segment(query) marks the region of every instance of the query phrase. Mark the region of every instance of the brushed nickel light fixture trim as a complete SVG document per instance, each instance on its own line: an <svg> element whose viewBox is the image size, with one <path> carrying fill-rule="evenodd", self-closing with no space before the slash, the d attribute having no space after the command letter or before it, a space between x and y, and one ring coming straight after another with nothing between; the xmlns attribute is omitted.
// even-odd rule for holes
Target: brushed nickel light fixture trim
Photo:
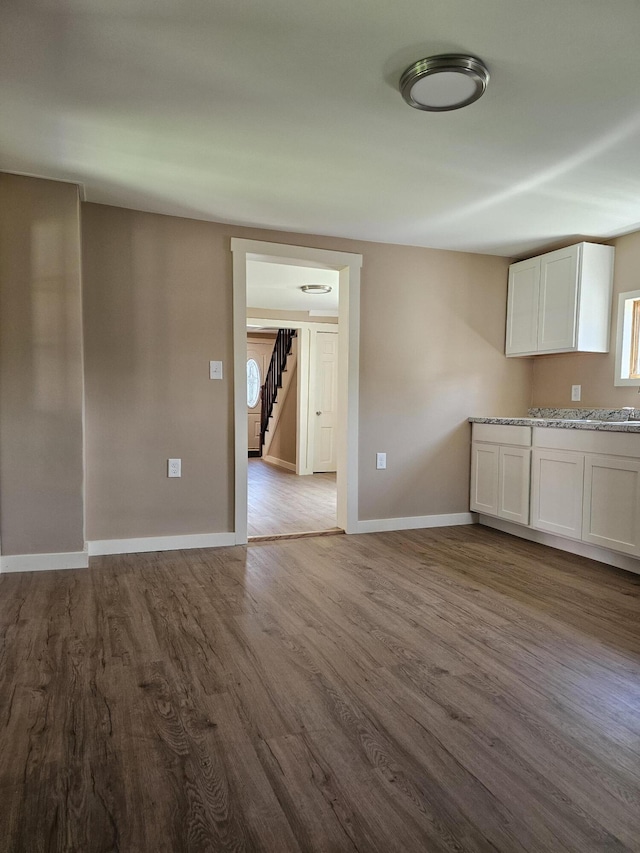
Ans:
<svg viewBox="0 0 640 853"><path fill-rule="evenodd" d="M300 288L303 292L311 294L326 294L331 292L333 288L329 285L321 284L310 284L306 285L302 285Z"/></svg>
<svg viewBox="0 0 640 853"><path fill-rule="evenodd" d="M468 105L479 99L486 90L490 77L488 69L480 59L468 55L458 54L443 54L419 60L407 68L400 79L399 88L403 98L411 106L417 109L436 112L455 110Z"/></svg>

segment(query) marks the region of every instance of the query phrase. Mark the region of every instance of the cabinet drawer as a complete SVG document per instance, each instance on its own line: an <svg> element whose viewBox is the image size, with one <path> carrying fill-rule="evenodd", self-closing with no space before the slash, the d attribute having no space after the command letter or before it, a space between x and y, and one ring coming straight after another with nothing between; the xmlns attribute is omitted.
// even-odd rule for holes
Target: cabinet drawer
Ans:
<svg viewBox="0 0 640 853"><path fill-rule="evenodd" d="M532 442L531 437L531 427L514 425L473 423L472 436L472 440L491 443L526 447L530 447Z"/></svg>
<svg viewBox="0 0 640 853"><path fill-rule="evenodd" d="M629 457L634 458L640 458L640 433L609 432L593 430L533 427L533 447L544 448Z"/></svg>

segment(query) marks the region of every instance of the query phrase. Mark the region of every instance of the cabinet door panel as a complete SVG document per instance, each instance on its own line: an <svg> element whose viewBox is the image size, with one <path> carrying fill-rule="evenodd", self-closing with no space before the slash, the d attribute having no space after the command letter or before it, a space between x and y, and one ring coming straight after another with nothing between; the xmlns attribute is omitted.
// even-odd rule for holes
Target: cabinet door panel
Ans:
<svg viewBox="0 0 640 853"><path fill-rule="evenodd" d="M528 449L510 447L499 447L499 462L498 516L517 523L528 525L529 521L530 465L531 451Z"/></svg>
<svg viewBox="0 0 640 853"><path fill-rule="evenodd" d="M537 349L542 352L575 348L577 344L577 298L578 276L578 246L550 253L541 257Z"/></svg>
<svg viewBox="0 0 640 853"><path fill-rule="evenodd" d="M538 305L539 292L540 258L535 258L528 261L524 261L511 266L509 272L506 341L505 353L511 355L536 352L537 346Z"/></svg>
<svg viewBox="0 0 640 853"><path fill-rule="evenodd" d="M584 501L583 514L583 540L604 547L631 554L640 554L640 460L625 459L617 457L599 456L587 456L585 463Z"/></svg>
<svg viewBox="0 0 640 853"><path fill-rule="evenodd" d="M535 449L532 456L532 500L531 527L570 538L580 539L582 530L582 511L584 455L579 453Z"/></svg>
<svg viewBox="0 0 640 853"><path fill-rule="evenodd" d="M494 445L473 443L472 448L471 483L471 491L470 510L478 512L498 516L498 483L499 447Z"/></svg>

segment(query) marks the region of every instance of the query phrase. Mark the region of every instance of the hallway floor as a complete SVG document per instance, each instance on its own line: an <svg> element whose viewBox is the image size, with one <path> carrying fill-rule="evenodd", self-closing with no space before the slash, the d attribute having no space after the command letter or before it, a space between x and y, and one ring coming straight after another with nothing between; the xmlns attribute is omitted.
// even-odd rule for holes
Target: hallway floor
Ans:
<svg viewBox="0 0 640 853"><path fill-rule="evenodd" d="M322 473L300 477L294 473L277 467L257 458L249 458L248 463L248 536L263 536L325 530L336 528L336 473Z"/></svg>

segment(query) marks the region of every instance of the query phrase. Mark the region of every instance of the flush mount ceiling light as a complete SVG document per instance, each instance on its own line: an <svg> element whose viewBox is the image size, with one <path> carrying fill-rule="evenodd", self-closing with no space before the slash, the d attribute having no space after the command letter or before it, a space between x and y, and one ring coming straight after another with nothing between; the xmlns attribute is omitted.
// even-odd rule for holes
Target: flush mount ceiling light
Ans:
<svg viewBox="0 0 640 853"><path fill-rule="evenodd" d="M434 112L455 110L470 104L479 99L486 89L489 79L489 73L482 61L471 56L458 54L443 54L419 60L406 69L400 80L399 87L404 100L411 106L417 109Z"/></svg>
<svg viewBox="0 0 640 853"><path fill-rule="evenodd" d="M307 285L304 285L300 288L303 292L311 294L326 294L332 292L332 287L328 285L320 284L311 284Z"/></svg>

